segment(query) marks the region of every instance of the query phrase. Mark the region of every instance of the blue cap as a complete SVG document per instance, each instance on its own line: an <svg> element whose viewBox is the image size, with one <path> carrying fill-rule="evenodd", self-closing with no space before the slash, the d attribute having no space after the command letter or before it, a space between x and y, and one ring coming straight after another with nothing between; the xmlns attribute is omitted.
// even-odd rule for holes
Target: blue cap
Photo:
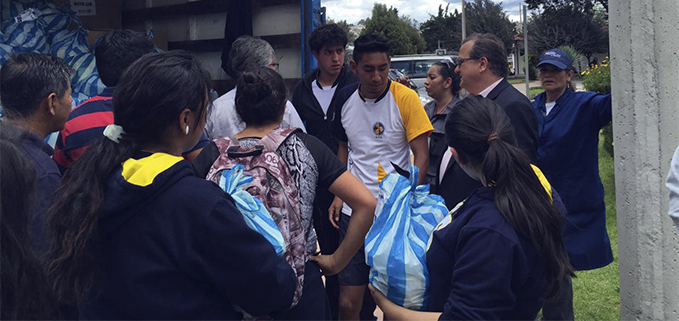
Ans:
<svg viewBox="0 0 679 321"><path fill-rule="evenodd" d="M567 69L572 67L572 62L570 57L563 51L555 48L556 49L551 49L546 51L541 54L539 62L537 66L538 67L544 64L550 64L555 66L561 69Z"/></svg>

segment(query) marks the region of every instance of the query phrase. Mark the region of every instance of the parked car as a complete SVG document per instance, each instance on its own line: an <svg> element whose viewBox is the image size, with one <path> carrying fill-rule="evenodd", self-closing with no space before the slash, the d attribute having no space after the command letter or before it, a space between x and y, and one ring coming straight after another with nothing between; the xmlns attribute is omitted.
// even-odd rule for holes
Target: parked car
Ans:
<svg viewBox="0 0 679 321"><path fill-rule="evenodd" d="M391 58L391 68L397 70L401 73L409 77L411 81L418 87L415 89L418 93L423 104L431 100L431 99L426 92L424 82L426 79L429 68L435 63L443 60L447 60L452 63L457 59L458 55L409 55L405 56L395 56Z"/></svg>

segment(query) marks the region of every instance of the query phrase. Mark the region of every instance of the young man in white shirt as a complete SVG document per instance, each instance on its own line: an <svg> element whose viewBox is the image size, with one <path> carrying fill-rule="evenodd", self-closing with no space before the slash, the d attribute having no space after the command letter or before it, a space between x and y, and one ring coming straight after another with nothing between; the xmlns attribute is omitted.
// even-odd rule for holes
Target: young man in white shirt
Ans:
<svg viewBox="0 0 679 321"><path fill-rule="evenodd" d="M338 156L347 166L349 171L360 179L377 198L379 191L379 183L387 174L396 172L392 164L407 170L410 165L410 150L414 156L414 163L419 169L419 183L423 183L429 161L427 139L433 128L415 91L399 83L390 81L387 76L390 67L389 44L377 35L365 35L356 39L351 68L360 77L360 82L346 87L337 93L337 99L334 103L333 133L339 141ZM366 264L364 251L362 248L339 275L340 287L340 312L338 317L342 320L373 319L374 301L369 296L364 299L364 293L368 280L369 268ZM351 209L337 197L330 208L331 221L340 229L340 239L343 238L351 216ZM359 313L362 307L365 314Z"/></svg>

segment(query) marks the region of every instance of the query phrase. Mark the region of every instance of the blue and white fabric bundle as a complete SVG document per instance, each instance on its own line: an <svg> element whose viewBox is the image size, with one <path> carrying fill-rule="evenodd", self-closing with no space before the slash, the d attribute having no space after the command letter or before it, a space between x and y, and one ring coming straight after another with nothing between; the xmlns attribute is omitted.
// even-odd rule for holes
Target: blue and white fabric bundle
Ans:
<svg viewBox="0 0 679 321"><path fill-rule="evenodd" d="M442 197L429 194L429 185L417 186L418 170L417 166L410 166L409 179L399 174L390 174L381 182L375 220L365 239L366 262L371 268L369 282L377 289L398 305L415 310L426 310L428 306L428 272L426 264L426 251L429 240L435 228L448 212Z"/></svg>
<svg viewBox="0 0 679 321"><path fill-rule="evenodd" d="M244 169L243 165L238 164L230 170L224 170L218 185L234 199L236 206L240 211L249 227L263 235L274 247L278 256L285 254L286 248L286 243L277 225L264 205L260 200L242 189L253 181L252 175L247 175L243 173Z"/></svg>

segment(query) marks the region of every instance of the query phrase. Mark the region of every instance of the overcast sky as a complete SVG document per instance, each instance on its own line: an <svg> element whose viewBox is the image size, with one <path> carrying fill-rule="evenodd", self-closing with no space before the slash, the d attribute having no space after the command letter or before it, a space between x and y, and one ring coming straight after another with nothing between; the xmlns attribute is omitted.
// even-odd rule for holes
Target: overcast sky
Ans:
<svg viewBox="0 0 679 321"><path fill-rule="evenodd" d="M445 6L450 2L449 11L453 13L456 8L460 12L461 4L461 0L321 0L321 6L326 7L327 13L327 17L335 21L345 20L349 23L354 24L361 20L371 16L373 5L375 2L384 4L388 7L392 6L398 9L400 15L406 15L415 20L421 23L429 19L430 15L437 14L439 5ZM509 16L510 20L515 21L519 21L520 7L525 2L522 0L492 0L493 2L498 3L502 2L503 7Z"/></svg>

